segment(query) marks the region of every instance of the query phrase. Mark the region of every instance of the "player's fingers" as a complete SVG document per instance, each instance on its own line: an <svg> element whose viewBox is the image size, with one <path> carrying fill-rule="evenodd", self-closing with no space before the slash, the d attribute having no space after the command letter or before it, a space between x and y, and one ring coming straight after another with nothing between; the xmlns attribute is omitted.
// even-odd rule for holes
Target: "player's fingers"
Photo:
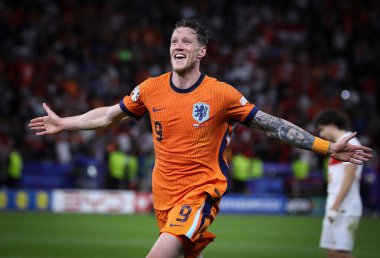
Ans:
<svg viewBox="0 0 380 258"><path fill-rule="evenodd" d="M366 158L370 158L372 157L372 153L368 153L363 151L355 151L354 153L353 151L352 157L356 157L357 158L361 157Z"/></svg>
<svg viewBox="0 0 380 258"><path fill-rule="evenodd" d="M30 123L34 123L43 121L44 117L38 117L33 119L32 120L31 118Z"/></svg>
<svg viewBox="0 0 380 258"><path fill-rule="evenodd" d="M349 135L343 138L343 142L344 141L348 142L349 141L357 135L357 132L354 132Z"/></svg>
<svg viewBox="0 0 380 258"><path fill-rule="evenodd" d="M46 131L42 131L40 132L36 132L36 135L40 136L41 135L45 135L48 133Z"/></svg>
<svg viewBox="0 0 380 258"><path fill-rule="evenodd" d="M344 143L345 143L346 146L347 144L350 140L356 136L356 132L354 132L349 135L341 139L339 142Z"/></svg>
<svg viewBox="0 0 380 258"><path fill-rule="evenodd" d="M355 146L355 152L360 152L360 151L368 153L372 153L372 148L371 148L364 146Z"/></svg>
<svg viewBox="0 0 380 258"><path fill-rule="evenodd" d="M363 165L363 161L358 159L352 158L350 158L349 161L350 162L357 165Z"/></svg>
<svg viewBox="0 0 380 258"><path fill-rule="evenodd" d="M38 126L43 126L44 124L44 122L42 121L34 121L36 122L31 122L29 123L29 127Z"/></svg>
<svg viewBox="0 0 380 258"><path fill-rule="evenodd" d="M368 158L368 159L373 157L372 153L369 153L361 151L357 151L353 154L355 155L363 157Z"/></svg>
<svg viewBox="0 0 380 258"><path fill-rule="evenodd" d="M55 116L56 115L49 107L46 103L43 103L43 107L50 117L51 116Z"/></svg>
<svg viewBox="0 0 380 258"><path fill-rule="evenodd" d="M34 126L30 128L31 130L38 131L45 130L45 126Z"/></svg>
<svg viewBox="0 0 380 258"><path fill-rule="evenodd" d="M360 155L354 154L352 158L356 160L364 161L368 161L369 159L370 158L362 155Z"/></svg>
<svg viewBox="0 0 380 258"><path fill-rule="evenodd" d="M33 131L45 129L44 125L31 125L29 126L30 130L34 130Z"/></svg>

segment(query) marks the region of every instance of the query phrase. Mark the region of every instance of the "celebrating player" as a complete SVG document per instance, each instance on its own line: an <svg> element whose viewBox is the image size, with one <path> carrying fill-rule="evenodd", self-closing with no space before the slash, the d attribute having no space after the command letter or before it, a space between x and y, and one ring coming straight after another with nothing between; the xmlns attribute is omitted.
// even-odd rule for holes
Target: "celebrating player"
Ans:
<svg viewBox="0 0 380 258"><path fill-rule="evenodd" d="M200 63L206 52L209 35L207 29L194 19L184 19L176 24L171 37L170 52L172 71L157 77L150 78L135 87L131 94L125 97L116 105L94 109L81 115L62 118L55 114L47 105L42 104L48 115L31 120L30 127L38 135L54 134L66 130L82 130L106 127L132 117L138 119L148 112L151 121L156 160L153 172L152 186L154 206L160 232L158 239L151 249L147 257L153 258L188 257L202 257L201 251L216 237L206 230L218 214L220 198L228 191L227 165L224 151L229 143L234 122L239 122L265 132L270 137L296 147L331 156L338 160L360 164L371 157L371 149L363 146L355 146L348 143L356 134L351 134L335 143L323 140L310 134L291 123L263 112L229 84L221 82L200 72Z"/></svg>

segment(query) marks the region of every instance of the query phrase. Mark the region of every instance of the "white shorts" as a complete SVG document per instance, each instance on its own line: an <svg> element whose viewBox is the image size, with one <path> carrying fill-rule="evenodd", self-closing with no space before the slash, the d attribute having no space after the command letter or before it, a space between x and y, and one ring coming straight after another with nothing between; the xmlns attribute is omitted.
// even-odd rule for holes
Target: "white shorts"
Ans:
<svg viewBox="0 0 380 258"><path fill-rule="evenodd" d="M356 232L358 228L360 217L344 216L338 215L335 221L332 223L325 217L323 221L323 225L320 242L320 247L331 250L344 251L352 251L354 244L355 240Z"/></svg>

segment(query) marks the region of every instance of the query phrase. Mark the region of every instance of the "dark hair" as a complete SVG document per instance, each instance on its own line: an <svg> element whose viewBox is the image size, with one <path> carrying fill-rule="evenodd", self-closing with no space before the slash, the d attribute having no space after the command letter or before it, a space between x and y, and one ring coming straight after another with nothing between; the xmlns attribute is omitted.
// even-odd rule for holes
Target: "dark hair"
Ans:
<svg viewBox="0 0 380 258"><path fill-rule="evenodd" d="M196 20L197 19L191 18L186 18L179 21L175 24L174 30L181 27L191 28L192 29L196 32L198 41L202 46L206 46L208 43L210 37L210 33L207 27Z"/></svg>
<svg viewBox="0 0 380 258"><path fill-rule="evenodd" d="M326 109L318 114L314 121L314 122L316 126L323 125L331 125L331 124L336 126L340 129L347 129L348 125L348 119L347 115L340 111L336 109Z"/></svg>

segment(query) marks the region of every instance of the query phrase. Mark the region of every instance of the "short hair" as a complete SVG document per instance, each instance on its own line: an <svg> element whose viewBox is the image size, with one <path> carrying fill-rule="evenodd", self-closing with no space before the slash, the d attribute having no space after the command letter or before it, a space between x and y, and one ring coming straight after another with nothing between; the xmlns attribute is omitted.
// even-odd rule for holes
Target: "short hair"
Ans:
<svg viewBox="0 0 380 258"><path fill-rule="evenodd" d="M314 122L316 126L323 125L334 125L340 129L347 129L348 127L348 119L347 115L340 111L336 109L326 109L318 114L314 121Z"/></svg>
<svg viewBox="0 0 380 258"><path fill-rule="evenodd" d="M210 33L208 28L207 26L202 24L197 20L194 18L186 18L179 21L175 24L174 30L180 28L180 27L184 27L193 29L196 33L198 42L203 46L206 46L208 43L210 37Z"/></svg>

